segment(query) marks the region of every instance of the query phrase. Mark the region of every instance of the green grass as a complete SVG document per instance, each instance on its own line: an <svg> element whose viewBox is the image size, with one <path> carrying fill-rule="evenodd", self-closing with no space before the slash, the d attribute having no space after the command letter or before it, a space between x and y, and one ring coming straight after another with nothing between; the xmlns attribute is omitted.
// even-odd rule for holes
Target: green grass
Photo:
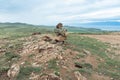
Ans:
<svg viewBox="0 0 120 80"><path fill-rule="evenodd" d="M2 72L6 72L10 67L11 63L9 62L8 61L6 56L5 55L1 55L0 58L0 75Z"/></svg>
<svg viewBox="0 0 120 80"><path fill-rule="evenodd" d="M109 32L102 32L98 30L92 32L91 29L86 29L88 30L83 29L81 30L70 28L68 28L68 31L72 32L76 32L72 34L67 35L69 36L68 37L67 41L70 45L66 47L63 48L69 48L75 51L77 51L81 54L79 54L75 57L80 58L82 58L86 56L82 54L83 53L83 49L89 50L91 54L94 55L98 56L104 60L106 61L102 63L99 63L98 68L95 70L92 69L91 65L86 63L87 64L81 64L85 67L77 70L84 74L91 74L92 70L93 71L99 72L114 78L115 80L120 79L120 68L120 61L114 60L109 58L108 55L109 53L106 52L106 50L109 46L109 44L106 44L99 41L95 39L80 36L79 33L82 34L109 34ZM8 48L8 46L9 44L4 47L9 49L8 50L8 52L4 55L0 56L0 72L8 70L11 64L11 61L9 64L8 60L10 60L10 61L14 58L18 58L18 60L20 56L16 54L15 50L22 48L22 42L20 42L19 43L18 38L30 36L33 32L41 32L42 34L46 33L50 33L53 34L53 28L55 27L42 26L38 26L23 24L4 24L0 25L0 39L7 39L8 41L12 41L12 40L14 41L9 43L12 44L14 45L12 46ZM41 72L41 68L27 67L21 67L20 73L17 78L19 80L23 80L28 79L29 76L31 72L33 72L37 73ZM55 59L48 61L48 68L54 70L56 75L59 75L59 66L57 64L57 60ZM28 56L31 57L35 55L33 55ZM45 27L47 28L44 28Z"/></svg>
<svg viewBox="0 0 120 80"><path fill-rule="evenodd" d="M33 25L22 23L0 23L0 38L17 39L15 38L23 37L31 35L31 33L36 32L40 32L44 34L45 33L52 33L54 28L56 27L54 26L46 26L40 25L42 26L37 25ZM65 28L67 28L69 32L71 32L83 34L105 34L110 32L103 31L98 29L89 28L75 27L65 26Z"/></svg>
<svg viewBox="0 0 120 80"><path fill-rule="evenodd" d="M93 71L92 70L81 68L83 69L77 69L74 71L78 71L83 75L91 76L89 75L91 75Z"/></svg>
<svg viewBox="0 0 120 80"><path fill-rule="evenodd" d="M42 34L50 32L49 33L53 32L51 31L53 30L50 30L46 28L46 29L42 27L31 26L27 26L21 25L23 26L16 26L18 25L14 26L2 27L0 27L0 38L14 39L22 37L30 36L33 32L41 32Z"/></svg>
<svg viewBox="0 0 120 80"><path fill-rule="evenodd" d="M38 67L34 67L29 66L25 67L21 67L19 75L17 76L17 80L28 80L29 77L32 72L36 73L40 73L42 69L43 68Z"/></svg>
<svg viewBox="0 0 120 80"><path fill-rule="evenodd" d="M91 75L93 71L93 66L91 64L87 63L85 63L75 62L75 65L83 66L81 67L83 68L79 68L74 71L78 71L83 74Z"/></svg>
<svg viewBox="0 0 120 80"><path fill-rule="evenodd" d="M108 46L101 42L95 39L90 38L86 37L83 37L79 35L75 34L70 34L68 37L67 42L71 44L71 45L75 45L73 46L67 46L70 48L74 50L76 50L80 52L83 50L81 49L85 49L89 51L93 54L96 54L102 57L107 57L106 53L105 55L105 50L106 50Z"/></svg>
<svg viewBox="0 0 120 80"><path fill-rule="evenodd" d="M120 79L120 68L119 70L120 66L120 63L119 65L120 61L113 60L109 58L110 59L106 59L106 62L102 63L99 64L98 67L97 71L100 73L111 76L113 78L117 80L118 79Z"/></svg>
<svg viewBox="0 0 120 80"><path fill-rule="evenodd" d="M76 55L73 59L77 59L84 58L86 55L84 53L80 53Z"/></svg>
<svg viewBox="0 0 120 80"><path fill-rule="evenodd" d="M91 51L89 52L93 55L95 55L100 57L105 61L101 63L97 63L99 64L97 69L95 70L94 71L102 73L111 77L117 80L118 79L120 79L120 73L119 75L120 69L119 70L120 66L120 61L115 60L108 57L108 56L110 53L111 52L106 52L107 48L109 48L109 45L99 41L95 39L81 36L77 34L70 34L68 37L68 38L67 42L72 46L67 46L67 48L69 48L73 50L76 50L81 53L83 49L85 49L89 51ZM79 69L80 72L89 73L89 69L87 68L82 68L84 69ZM81 55L80 56L81 58ZM115 67L116 66L118 67Z"/></svg>
<svg viewBox="0 0 120 80"><path fill-rule="evenodd" d="M48 67L49 69L53 69L53 70L58 72L59 70L59 66L57 64L57 60L55 59L53 59L48 62Z"/></svg>
<svg viewBox="0 0 120 80"><path fill-rule="evenodd" d="M7 60L12 60L14 58L20 58L20 55L14 53L8 52L6 52L5 55L7 58Z"/></svg>
<svg viewBox="0 0 120 80"><path fill-rule="evenodd" d="M75 62L76 65L79 65L83 67L83 68L92 69L93 68L91 64L87 63L83 63Z"/></svg>
<svg viewBox="0 0 120 80"><path fill-rule="evenodd" d="M21 57L17 54L9 52L5 52L7 53L0 55L0 74L4 72L7 72L12 64L14 62L20 58Z"/></svg>

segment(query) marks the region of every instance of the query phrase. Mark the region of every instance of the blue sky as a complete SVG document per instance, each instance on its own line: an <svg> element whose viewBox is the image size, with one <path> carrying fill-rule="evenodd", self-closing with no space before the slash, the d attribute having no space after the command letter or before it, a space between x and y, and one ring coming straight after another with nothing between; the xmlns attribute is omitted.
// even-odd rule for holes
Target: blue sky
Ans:
<svg viewBox="0 0 120 80"><path fill-rule="evenodd" d="M0 22L20 22L33 24L50 25L55 25L59 22L61 22L65 24L66 25L74 25L78 26L86 24L86 27L88 23L109 22L120 22L120 0L0 0ZM119 28L120 30L120 24L116 29ZM88 26L89 28L89 25Z"/></svg>

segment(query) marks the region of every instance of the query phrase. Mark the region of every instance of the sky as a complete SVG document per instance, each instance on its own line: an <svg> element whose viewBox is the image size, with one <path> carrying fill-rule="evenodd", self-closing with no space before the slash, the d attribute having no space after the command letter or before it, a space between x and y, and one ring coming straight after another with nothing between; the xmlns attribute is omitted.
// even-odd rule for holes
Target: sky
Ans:
<svg viewBox="0 0 120 80"><path fill-rule="evenodd" d="M104 23L102 26L108 22L109 23L111 23L107 26L111 26L111 24L120 23L120 0L0 0L0 22L19 22L32 24L43 25L55 25L60 22L61 22L65 25L82 26L91 27L89 24L93 24L92 28L93 27L103 28L105 28L100 26L102 25L95 25L97 23L102 22ZM116 25L118 26L114 28L120 30L120 25ZM113 29L114 29L113 25L112 28Z"/></svg>

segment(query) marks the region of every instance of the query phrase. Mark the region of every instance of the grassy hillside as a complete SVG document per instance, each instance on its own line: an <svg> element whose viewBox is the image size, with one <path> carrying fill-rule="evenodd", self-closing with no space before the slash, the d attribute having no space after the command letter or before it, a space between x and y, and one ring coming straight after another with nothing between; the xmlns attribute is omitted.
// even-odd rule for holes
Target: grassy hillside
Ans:
<svg viewBox="0 0 120 80"><path fill-rule="evenodd" d="M104 32L100 29L92 28L89 28L77 27L65 26L70 32L81 33L99 33Z"/></svg>
<svg viewBox="0 0 120 80"><path fill-rule="evenodd" d="M23 23L0 23L0 37L6 38L4 37L11 37L9 36L13 37L17 37L30 35L32 32L39 32L44 33L49 32L53 32L53 28L54 30L55 26L50 26L38 25L34 25ZM68 29L68 32L71 32L85 34L101 34L108 33L99 29L92 28L88 28L76 27L66 26L64 27ZM5 34L4 35L4 36L1 35Z"/></svg>
<svg viewBox="0 0 120 80"><path fill-rule="evenodd" d="M39 26L31 25L23 23L0 23L0 38L14 38L26 36L30 35L34 32L48 33L49 32L50 34L52 30L50 29L48 28L50 27L46 28L43 26Z"/></svg>
<svg viewBox="0 0 120 80"><path fill-rule="evenodd" d="M104 43L93 38L82 36L79 34L104 34L109 33L98 29L85 28L81 28L65 26L68 30L70 33L66 41L66 45L53 44L46 42L42 41L41 36L41 35L36 36L32 36L30 35L34 32L40 32L43 34L50 34L54 37L53 32L54 27L50 26L45 26L31 25L23 23L0 23L0 52L1 50L0 57L0 79L1 79L5 77L7 72L10 68L13 63L16 63L22 60L24 60L24 56L20 56L20 51L25 49L26 50L27 45L31 47L31 46L36 47L36 44L43 42L46 45L40 46L42 45L39 45L40 47L51 46L45 50L49 52L50 52L52 46L55 46L52 52L59 50L58 53L60 53L59 59L60 58L64 58L61 60L53 58L48 61L44 62L39 62L41 58L40 53L36 53L39 52L37 51L33 52L28 52L27 56L25 53L25 58L26 58L23 65L21 66L20 67L20 72L18 76L17 75L16 80L28 80L29 77L34 73L41 76L45 75L50 72L51 72L58 76L63 78L63 80L73 80L75 76L74 75L73 73L77 71L79 72L89 80L115 80L119 80L120 78L120 65L120 61L111 57L111 56L115 56L114 52L107 50L109 49L113 50L115 48L111 48L111 44L105 43ZM36 63L38 59L38 64L40 64L40 67L35 67L31 66L34 57L38 57L36 56L40 56L40 58L36 59L35 61ZM50 56L50 59L52 55L48 54L47 58L43 60L48 60ZM45 53L44 52L45 48L38 51ZM4 49L7 50L4 54ZM6 80L10 80L7 77ZM79 66L81 67L75 67L77 66L75 65ZM56 47L60 47L59 49ZM44 54L41 56L45 56ZM55 54L53 55L56 55L56 51ZM119 44L116 45L119 46Z"/></svg>
<svg viewBox="0 0 120 80"><path fill-rule="evenodd" d="M68 43L72 44L70 45L75 45L73 46L68 46L70 49L79 51L81 53L76 57L85 58L85 54L84 56L82 53L84 49L90 51L91 54L97 57L96 58L98 61L98 65L97 63L98 67L96 69L92 69L92 70L93 71L88 70L87 72L86 70L88 69L83 70L83 69L78 70L78 71L83 72L84 70L84 73L89 73L89 72L90 71L90 72L92 74L91 72L95 72L99 72L98 73L110 76L116 80L119 80L120 78L120 72L119 74L120 70L119 71L120 64L118 63L120 63L119 59L115 60L117 59L113 59L109 56L111 55L114 56L112 55L116 54L111 51L107 51L108 48L110 48L110 45L97 40L92 38L86 37L81 36L76 34L73 34L69 35L68 39ZM102 58L103 62L100 61ZM80 64L80 62L77 63Z"/></svg>

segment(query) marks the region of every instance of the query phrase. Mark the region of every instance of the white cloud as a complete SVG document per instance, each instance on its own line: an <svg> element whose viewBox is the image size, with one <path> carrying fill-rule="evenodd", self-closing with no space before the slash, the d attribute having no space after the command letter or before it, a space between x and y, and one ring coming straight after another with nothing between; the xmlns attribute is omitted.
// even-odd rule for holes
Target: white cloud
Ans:
<svg viewBox="0 0 120 80"><path fill-rule="evenodd" d="M110 18L114 17L113 18L117 16L120 16L119 12L120 14L120 8L113 8L111 9L107 9L98 11L94 11L89 13L77 15L69 16L69 19L77 18L88 19L102 19L108 18L112 17Z"/></svg>
<svg viewBox="0 0 120 80"><path fill-rule="evenodd" d="M45 24L43 25L56 24L58 22L69 23L67 22L72 23L81 22L81 23L97 21L106 21L110 19L113 20L117 17L119 21L120 19L120 0L33 0L35 1L31 0L12 0L8 2L4 0L0 0L5 2L2 5L2 1L0 4L0 21L19 22L25 22L35 24ZM7 6L9 7L6 7Z"/></svg>
<svg viewBox="0 0 120 80"><path fill-rule="evenodd" d="M0 22L8 22L12 20L12 16L11 18L10 15L6 14L0 14Z"/></svg>

